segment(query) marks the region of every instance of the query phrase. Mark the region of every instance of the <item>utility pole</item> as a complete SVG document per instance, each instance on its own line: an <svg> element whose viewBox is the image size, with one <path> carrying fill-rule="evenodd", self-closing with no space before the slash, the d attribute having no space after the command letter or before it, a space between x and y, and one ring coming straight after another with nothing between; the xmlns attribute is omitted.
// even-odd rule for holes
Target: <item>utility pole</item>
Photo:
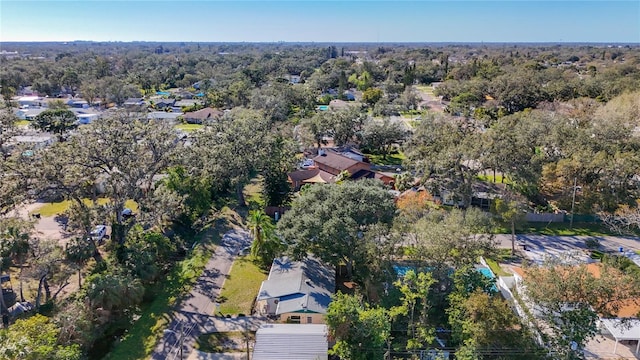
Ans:
<svg viewBox="0 0 640 360"><path fill-rule="evenodd" d="M0 280L0 316L2 319L2 328L6 328L8 324L8 310L5 303L4 298L4 293L2 285L2 283ZM3 259L0 255L0 270L2 267ZM5 316L7 316L7 322L5 322Z"/></svg>
<svg viewBox="0 0 640 360"><path fill-rule="evenodd" d="M572 200L571 212L570 225L570 229L572 229L574 218L574 213L575 203L577 184L577 177L574 177L573 191Z"/></svg>
<svg viewBox="0 0 640 360"><path fill-rule="evenodd" d="M179 349L180 355L180 360L183 360L183 352L184 334L184 324L185 323L181 322L180 331L180 338L179 342L180 344L180 351Z"/></svg>
<svg viewBox="0 0 640 360"><path fill-rule="evenodd" d="M249 336L250 336L248 328L247 319L248 319L245 315L244 320L244 332L246 351L246 359L249 360L250 360L250 355Z"/></svg>

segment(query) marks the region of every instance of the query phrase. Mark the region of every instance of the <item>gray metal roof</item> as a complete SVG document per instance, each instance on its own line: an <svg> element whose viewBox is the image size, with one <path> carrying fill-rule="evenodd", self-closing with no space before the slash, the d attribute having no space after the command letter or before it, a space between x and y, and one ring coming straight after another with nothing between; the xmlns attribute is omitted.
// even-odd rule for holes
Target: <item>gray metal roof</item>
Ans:
<svg viewBox="0 0 640 360"><path fill-rule="evenodd" d="M610 318L603 319L599 319L602 323L616 340L640 340L640 319L632 319Z"/></svg>
<svg viewBox="0 0 640 360"><path fill-rule="evenodd" d="M309 312L325 314L328 306L331 301L331 297L335 291L335 271L315 258L309 257L302 261L293 261L286 257L274 259L268 279L262 283L257 300L263 300L275 298L279 300L276 314L295 312Z"/></svg>
<svg viewBox="0 0 640 360"><path fill-rule="evenodd" d="M151 112L147 114L147 118L150 119L161 120L165 119L166 120L174 120L183 115L182 113L178 112L174 112L154 111L156 112Z"/></svg>
<svg viewBox="0 0 640 360"><path fill-rule="evenodd" d="M324 360L328 359L328 351L327 326L318 324L266 324L257 330L256 335L256 340L252 360Z"/></svg>

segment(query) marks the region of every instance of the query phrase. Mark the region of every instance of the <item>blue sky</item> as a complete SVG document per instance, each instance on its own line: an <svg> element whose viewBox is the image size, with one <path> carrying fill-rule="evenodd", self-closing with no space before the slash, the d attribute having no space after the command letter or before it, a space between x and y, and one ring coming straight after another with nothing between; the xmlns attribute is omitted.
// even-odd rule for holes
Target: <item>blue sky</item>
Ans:
<svg viewBox="0 0 640 360"><path fill-rule="evenodd" d="M539 0L483 1L433 1L429 0L399 1L259 1L121 1L60 1L0 0L0 41L60 41L83 40L106 41L267 42L283 41L292 42L556 42L613 42L640 43L640 0L606 1L543 1Z"/></svg>

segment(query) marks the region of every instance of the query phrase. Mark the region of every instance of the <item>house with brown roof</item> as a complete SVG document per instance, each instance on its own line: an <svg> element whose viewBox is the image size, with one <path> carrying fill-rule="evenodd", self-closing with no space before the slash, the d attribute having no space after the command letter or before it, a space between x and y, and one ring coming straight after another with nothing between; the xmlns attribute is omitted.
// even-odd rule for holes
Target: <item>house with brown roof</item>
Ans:
<svg viewBox="0 0 640 360"><path fill-rule="evenodd" d="M343 171L348 171L350 179L355 180L369 178L373 178L381 180L385 184L389 185L393 183L395 179L393 177L371 170L371 163L359 160L353 156L347 156L337 151L329 149L321 149L316 157L313 158L314 165L305 169L292 172L288 174L290 183L294 189L298 189L303 185L307 183L330 183L335 182L338 177Z"/></svg>
<svg viewBox="0 0 640 360"><path fill-rule="evenodd" d="M207 121L220 119L224 114L224 112L218 109L208 107L200 110L184 113L183 117L187 123L194 124L201 124Z"/></svg>
<svg viewBox="0 0 640 360"><path fill-rule="evenodd" d="M321 149L316 157L313 159L317 167L322 171L326 172L335 176L339 175L343 171L347 171L352 175L361 170L371 171L371 164L367 162L357 160L346 156L332 150L325 149Z"/></svg>

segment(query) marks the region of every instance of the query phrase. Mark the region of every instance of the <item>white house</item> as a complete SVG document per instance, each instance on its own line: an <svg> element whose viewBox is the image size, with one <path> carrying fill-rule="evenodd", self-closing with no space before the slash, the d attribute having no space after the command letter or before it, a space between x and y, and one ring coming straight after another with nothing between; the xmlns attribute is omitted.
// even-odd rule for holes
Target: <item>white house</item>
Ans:
<svg viewBox="0 0 640 360"><path fill-rule="evenodd" d="M22 107L42 107L47 105L47 103L45 99L41 97L35 96L22 96L17 99L18 104Z"/></svg>
<svg viewBox="0 0 640 360"><path fill-rule="evenodd" d="M331 301L331 297L335 291L335 271L315 258L309 257L301 261L293 261L286 257L274 259L267 281L263 281L256 302L257 309L262 315L275 316L282 322L302 324L313 324L324 323L324 317Z"/></svg>

